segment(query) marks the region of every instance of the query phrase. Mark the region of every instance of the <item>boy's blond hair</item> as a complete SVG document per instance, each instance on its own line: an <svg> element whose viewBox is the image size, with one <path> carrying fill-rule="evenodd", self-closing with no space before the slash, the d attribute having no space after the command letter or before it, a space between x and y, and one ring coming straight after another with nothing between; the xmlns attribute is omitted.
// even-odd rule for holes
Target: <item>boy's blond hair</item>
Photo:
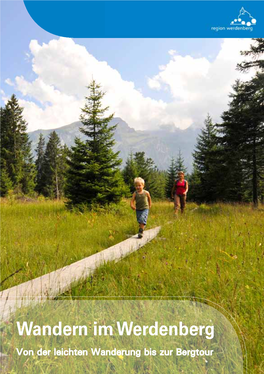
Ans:
<svg viewBox="0 0 264 374"><path fill-rule="evenodd" d="M145 183L144 179L140 177L136 177L134 180L134 184L135 186L138 182L139 183L143 184L144 187Z"/></svg>

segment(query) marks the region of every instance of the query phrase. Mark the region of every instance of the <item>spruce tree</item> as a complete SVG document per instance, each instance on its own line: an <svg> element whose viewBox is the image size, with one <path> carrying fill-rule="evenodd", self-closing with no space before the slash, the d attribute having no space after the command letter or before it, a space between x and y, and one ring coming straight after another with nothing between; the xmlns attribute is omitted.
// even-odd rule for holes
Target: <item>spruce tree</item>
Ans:
<svg viewBox="0 0 264 374"><path fill-rule="evenodd" d="M223 123L217 125L218 131L220 135L219 140L222 152L222 160L221 167L223 171L221 180L224 187L222 195L222 199L229 201L241 201L245 199L243 185L248 185L248 179L246 175L244 175L242 162L243 156L241 133L244 119L240 108L234 104L234 98L241 90L241 84L238 80L233 86L234 93L232 93L228 96L232 99L229 104L229 109L222 114Z"/></svg>
<svg viewBox="0 0 264 374"><path fill-rule="evenodd" d="M197 167L194 162L192 173L188 176L189 189L188 194L188 198L189 200L198 202L201 201L201 197L203 194L203 190L202 192L201 185L200 174Z"/></svg>
<svg viewBox="0 0 264 374"><path fill-rule="evenodd" d="M134 160L136 165L136 169L138 173L138 175L136 176L143 178L145 182L145 188L149 190L151 187L151 166L153 165L153 161L150 165L145 157L145 152L136 152L134 155Z"/></svg>
<svg viewBox="0 0 264 374"><path fill-rule="evenodd" d="M152 197L160 199L165 197L165 193L166 177L165 173L158 170L154 162L151 158L146 158L145 152L136 152L134 156L134 160L138 176L143 178L145 182L145 189L149 191Z"/></svg>
<svg viewBox="0 0 264 374"><path fill-rule="evenodd" d="M237 186L234 187L246 198L248 190L254 205L258 205L259 191L261 180L264 176L264 109L263 105L264 99L264 73L257 73L255 77L250 81L242 83L238 81L233 87L234 91L231 95L232 100L229 105L229 110L223 113L223 123L219 126L222 133L222 142L224 142L224 147L229 164L233 161L233 168L228 167L230 175L235 173Z"/></svg>
<svg viewBox="0 0 264 374"><path fill-rule="evenodd" d="M118 169L122 161L119 158L119 152L113 152L114 141L113 136L116 126L109 126L109 123L112 119L114 115L104 116L110 107L102 107L102 100L105 94L101 90L101 86L93 80L88 87L89 91L80 119L83 125L81 132L86 135L86 140L75 139L75 145L72 149L67 176L66 189L65 189L68 200L68 205L87 206L94 204L104 205L112 202L116 202L120 201L123 191L123 183L119 169Z"/></svg>
<svg viewBox="0 0 264 374"><path fill-rule="evenodd" d="M156 188L153 197L157 199L164 199L166 195L165 193L166 187L166 171L160 171L156 169L156 170L153 175L153 178L155 178L155 182Z"/></svg>
<svg viewBox="0 0 264 374"><path fill-rule="evenodd" d="M27 124L22 115L24 109L19 106L17 98L13 94L3 110L1 108L1 159L5 162L3 163L5 172L0 175L7 177L11 181L13 189L18 189L25 193L32 193L34 188L35 170L33 162L33 158L31 154L31 143L26 132Z"/></svg>
<svg viewBox="0 0 264 374"><path fill-rule="evenodd" d="M39 194L43 194L44 188L45 188L44 171L45 148L45 139L42 133L41 133L39 137L38 146L37 144L36 152L37 156L35 164L36 164L36 190Z"/></svg>
<svg viewBox="0 0 264 374"><path fill-rule="evenodd" d="M1 159L0 170L0 196L6 196L11 189L12 191L13 186L12 182L8 174L5 160Z"/></svg>
<svg viewBox="0 0 264 374"><path fill-rule="evenodd" d="M0 110L0 114L1 134L1 148L0 169L0 196L2 196L2 197L7 195L8 191L12 190L13 186L12 182L9 176L6 163L6 160L4 159L5 151L3 147L4 131L5 133L6 129L3 125L3 118L4 110L1 106Z"/></svg>
<svg viewBox="0 0 264 374"><path fill-rule="evenodd" d="M64 149L61 145L61 141L55 130L49 136L45 152L44 157L42 168L43 168L42 179L42 184L43 188L42 191L43 195L50 198L54 198L59 199L62 197L65 180L65 160Z"/></svg>
<svg viewBox="0 0 264 374"><path fill-rule="evenodd" d="M184 159L182 155L181 150L179 150L178 155L176 159L175 166L176 173L180 172L178 171L183 171L185 175L187 172L187 170L184 164Z"/></svg>
<svg viewBox="0 0 264 374"><path fill-rule="evenodd" d="M248 51L241 51L242 55L251 57L251 60L244 61L236 67L240 70L246 72L253 67L257 71L254 77L249 81L244 84L242 95L240 95L241 100L239 105L243 104L244 114L247 119L246 119L249 134L251 139L247 145L245 143L243 148L247 155L247 169L252 176L252 189L251 194L255 207L258 203L258 199L264 200L263 192L264 170L264 157L263 122L264 110L263 106L264 98L264 47L264 38L255 38Z"/></svg>
<svg viewBox="0 0 264 374"><path fill-rule="evenodd" d="M217 135L217 131L214 125L210 116L208 115L204 123L206 128L203 128L200 135L198 136L197 143L195 150L193 154L194 160L194 164L196 172L196 176L200 181L200 196L197 196L198 201L212 202L220 198L219 182L221 185L221 179L219 176L219 169L220 165L219 158L219 148Z"/></svg>
<svg viewBox="0 0 264 374"><path fill-rule="evenodd" d="M253 40L252 38L253 44L250 45L250 47L248 51L242 51L241 54L245 56L249 56L253 58L252 59L251 61L244 61L241 63L237 65L238 70L243 71L248 71L251 67L256 68L263 72L264 68L264 61L263 57L264 51L264 38L253 38Z"/></svg>
<svg viewBox="0 0 264 374"><path fill-rule="evenodd" d="M131 194L132 193L135 191L134 183L134 180L138 175L136 164L133 157L133 154L132 151L126 161L126 164L124 168L122 173L124 181L129 188Z"/></svg>
<svg viewBox="0 0 264 374"><path fill-rule="evenodd" d="M171 163L167 171L166 181L166 185L165 192L167 198L171 198L171 192L175 181L177 176L176 167L175 162L173 157L171 160Z"/></svg>
<svg viewBox="0 0 264 374"><path fill-rule="evenodd" d="M60 195L61 197L64 196L64 192L66 183L66 177L68 169L68 161L71 153L69 148L68 148L66 144L64 144L61 149L61 156L59 160L59 164L60 180L60 185L59 183L60 189Z"/></svg>
<svg viewBox="0 0 264 374"><path fill-rule="evenodd" d="M138 175L136 176L143 178L145 182L145 189L149 191L154 198L158 187L156 182L155 175L156 168L154 162L151 158L146 158L145 156L145 152L136 152L134 156L134 160L136 165L136 169L138 173Z"/></svg>

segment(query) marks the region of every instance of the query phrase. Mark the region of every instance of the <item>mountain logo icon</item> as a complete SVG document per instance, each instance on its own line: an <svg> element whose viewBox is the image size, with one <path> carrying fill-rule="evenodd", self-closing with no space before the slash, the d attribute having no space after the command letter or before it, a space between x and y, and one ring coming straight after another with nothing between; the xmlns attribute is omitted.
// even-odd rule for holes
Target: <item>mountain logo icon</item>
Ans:
<svg viewBox="0 0 264 374"><path fill-rule="evenodd" d="M256 25L256 21L257 22L255 18L251 16L251 14L242 7L239 13L238 17L231 22L231 25L240 25L251 26Z"/></svg>

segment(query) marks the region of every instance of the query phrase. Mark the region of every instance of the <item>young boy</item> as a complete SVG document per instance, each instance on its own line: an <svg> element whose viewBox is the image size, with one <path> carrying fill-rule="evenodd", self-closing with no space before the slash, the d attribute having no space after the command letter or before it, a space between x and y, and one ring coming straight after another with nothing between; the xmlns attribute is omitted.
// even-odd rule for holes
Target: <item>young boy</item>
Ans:
<svg viewBox="0 0 264 374"><path fill-rule="evenodd" d="M134 179L134 183L136 190L132 195L132 199L130 205L133 210L136 210L136 214L138 223L139 223L139 227L138 238L142 238L143 236L143 232L144 228L147 223L148 214L152 204L151 199L149 192L143 189L145 184L144 180L139 177Z"/></svg>

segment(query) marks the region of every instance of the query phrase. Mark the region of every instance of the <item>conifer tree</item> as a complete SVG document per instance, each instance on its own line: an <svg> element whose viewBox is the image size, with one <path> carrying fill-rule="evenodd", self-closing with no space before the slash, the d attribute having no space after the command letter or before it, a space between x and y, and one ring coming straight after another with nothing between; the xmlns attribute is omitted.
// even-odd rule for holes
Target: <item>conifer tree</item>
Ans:
<svg viewBox="0 0 264 374"><path fill-rule="evenodd" d="M136 169L138 173L138 175L136 176L143 178L145 182L145 189L149 191L152 196L155 197L155 194L157 190L157 187L155 178L155 174L156 168L154 162L151 158L146 158L145 156L145 152L136 152L134 156L134 160L136 165Z"/></svg>
<svg viewBox="0 0 264 374"><path fill-rule="evenodd" d="M1 160L3 160L1 164L4 166L4 172L0 176L6 178L12 183L12 189L21 189L23 193L32 193L34 188L35 169L31 152L31 143L26 132L27 124L22 115L23 109L19 106L17 98L13 94L3 110L1 108Z"/></svg>
<svg viewBox="0 0 264 374"><path fill-rule="evenodd" d="M139 176L144 179L145 183L145 188L149 190L151 187L151 182L150 178L151 172L151 168L154 164L153 160L151 159L146 159L145 156L145 152L136 152L134 155L134 160L136 165L136 169L138 173L138 177Z"/></svg>
<svg viewBox="0 0 264 374"><path fill-rule="evenodd" d="M165 193L166 185L166 171L162 171L156 170L154 173L153 177L155 178L155 184L156 186L155 191L153 197L157 199L164 199L166 195Z"/></svg>
<svg viewBox="0 0 264 374"><path fill-rule="evenodd" d="M132 193L133 193L135 189L134 184L134 180L137 176L138 174L136 166L136 164L133 157L133 154L132 151L127 159L126 164L124 168L122 173L124 181L129 188L131 194Z"/></svg>
<svg viewBox="0 0 264 374"><path fill-rule="evenodd" d="M233 86L234 93L232 93L228 96L232 99L229 104L229 109L222 114L223 123L217 125L219 135L219 141L222 151L222 158L221 167L223 171L221 180L224 187L222 195L222 199L229 201L242 201L244 198L243 181L245 185L248 183L248 178L243 172L243 167L242 163L243 153L241 149L241 127L244 120L243 115L239 107L234 104L234 97L242 90L241 82L237 81Z"/></svg>
<svg viewBox="0 0 264 374"><path fill-rule="evenodd" d="M255 38L248 51L241 51L242 55L251 57L251 60L247 60L238 65L237 68L241 71L247 72L249 69L253 68L257 71L254 77L249 81L244 84L241 95L237 97L237 103L240 99L240 106L243 105L245 120L251 140L248 143L246 139L243 140L248 144L244 144L244 148L243 148L247 155L247 170L252 176L252 189L251 194L255 207L258 203L258 199L264 200L263 192L264 170L264 148L263 125L264 107L263 109L264 97L264 38Z"/></svg>
<svg viewBox="0 0 264 374"><path fill-rule="evenodd" d="M36 161L36 190L39 194L43 194L44 189L45 187L44 170L45 150L45 139L42 133L41 133L39 137L38 146L37 144L36 152L37 156Z"/></svg>
<svg viewBox="0 0 264 374"><path fill-rule="evenodd" d="M151 158L146 158L145 152L136 152L134 156L134 160L138 176L143 178L145 182L145 189L149 191L152 197L157 198L165 198L165 193L166 177L165 173L158 170L154 162Z"/></svg>
<svg viewBox="0 0 264 374"><path fill-rule="evenodd" d="M42 168L43 168L42 181L42 185L43 187L42 192L46 197L59 199L62 198L65 181L65 175L66 171L65 168L66 160L65 156L64 147L61 146L61 141L55 130L49 135L49 139L46 148Z"/></svg>
<svg viewBox="0 0 264 374"><path fill-rule="evenodd" d="M165 192L166 190L166 196L167 198L171 198L171 192L175 181L177 176L177 174L175 162L173 157L171 160L171 163L167 171L166 182L166 187Z"/></svg>
<svg viewBox="0 0 264 374"><path fill-rule="evenodd" d="M67 145L65 144L64 144L61 149L61 156L59 162L59 169L61 177L60 178L60 195L63 196L64 196L66 181L66 177L68 169L68 161L70 157L71 152Z"/></svg>
<svg viewBox="0 0 264 374"><path fill-rule="evenodd" d="M197 143L196 148L193 154L194 160L194 165L196 169L196 176L200 181L200 196L197 195L198 201L212 202L220 198L219 193L219 183L221 183L221 178L219 178L219 148L216 128L212 121L211 117L208 115L204 123L205 125L197 139Z"/></svg>
<svg viewBox="0 0 264 374"><path fill-rule="evenodd" d="M75 139L75 144L72 148L71 156L69 162L69 169L67 174L66 193L70 206L75 205L81 206L84 205L89 206L93 204L105 205L111 202L116 202L120 201L124 189L121 175L118 168L122 162L119 158L119 152L115 153L113 152L114 141L113 136L116 126L109 126L109 122L113 119L113 115L105 116L106 112L108 111L109 107L102 108L102 100L105 94L101 90L101 86L93 80L88 87L89 91L89 95L86 100L80 119L83 125L81 132L86 135L86 140Z"/></svg>
<svg viewBox="0 0 264 374"><path fill-rule="evenodd" d="M233 168L229 166L230 174L235 172L237 181L236 190L239 190L242 195L246 196L243 190L243 183L245 191L250 191L249 195L253 201L254 205L258 205L259 193L259 187L264 176L264 153L263 149L264 141L264 82L264 73L257 73L255 77L250 81L242 83L238 81L233 87L234 92L230 95L232 99L229 105L229 110L223 113L223 123L219 126L222 133L222 140L228 162L233 162Z"/></svg>
<svg viewBox="0 0 264 374"><path fill-rule="evenodd" d="M0 196L6 196L11 189L12 191L13 186L12 182L8 174L5 160L2 160L1 158L0 173Z"/></svg>
<svg viewBox="0 0 264 374"><path fill-rule="evenodd" d="M6 160L4 159L5 151L3 147L4 133L6 129L3 125L3 118L4 110L1 106L0 110L0 114L1 134L1 148L0 169L0 196L6 196L8 192L8 191L12 190L13 185L8 173L7 169Z"/></svg>
<svg viewBox="0 0 264 374"><path fill-rule="evenodd" d="M264 51L264 38L254 38L252 39L253 43L250 46L249 50L247 51L242 51L241 54L245 56L249 56L252 57L252 61L244 61L241 63L237 65L238 70L243 71L247 71L251 68L253 67L259 69L263 72L264 68L264 61L263 57Z"/></svg>
<svg viewBox="0 0 264 374"><path fill-rule="evenodd" d="M187 170L184 164L184 159L182 155L181 150L179 150L178 155L176 159L175 166L176 173L180 172L178 171L183 171L185 175L187 172Z"/></svg>
<svg viewBox="0 0 264 374"><path fill-rule="evenodd" d="M197 201L197 202L201 201L201 197L203 194L203 193L201 189L201 185L200 174L196 165L194 163L192 172L188 177L189 188L188 195L188 199L192 201Z"/></svg>

